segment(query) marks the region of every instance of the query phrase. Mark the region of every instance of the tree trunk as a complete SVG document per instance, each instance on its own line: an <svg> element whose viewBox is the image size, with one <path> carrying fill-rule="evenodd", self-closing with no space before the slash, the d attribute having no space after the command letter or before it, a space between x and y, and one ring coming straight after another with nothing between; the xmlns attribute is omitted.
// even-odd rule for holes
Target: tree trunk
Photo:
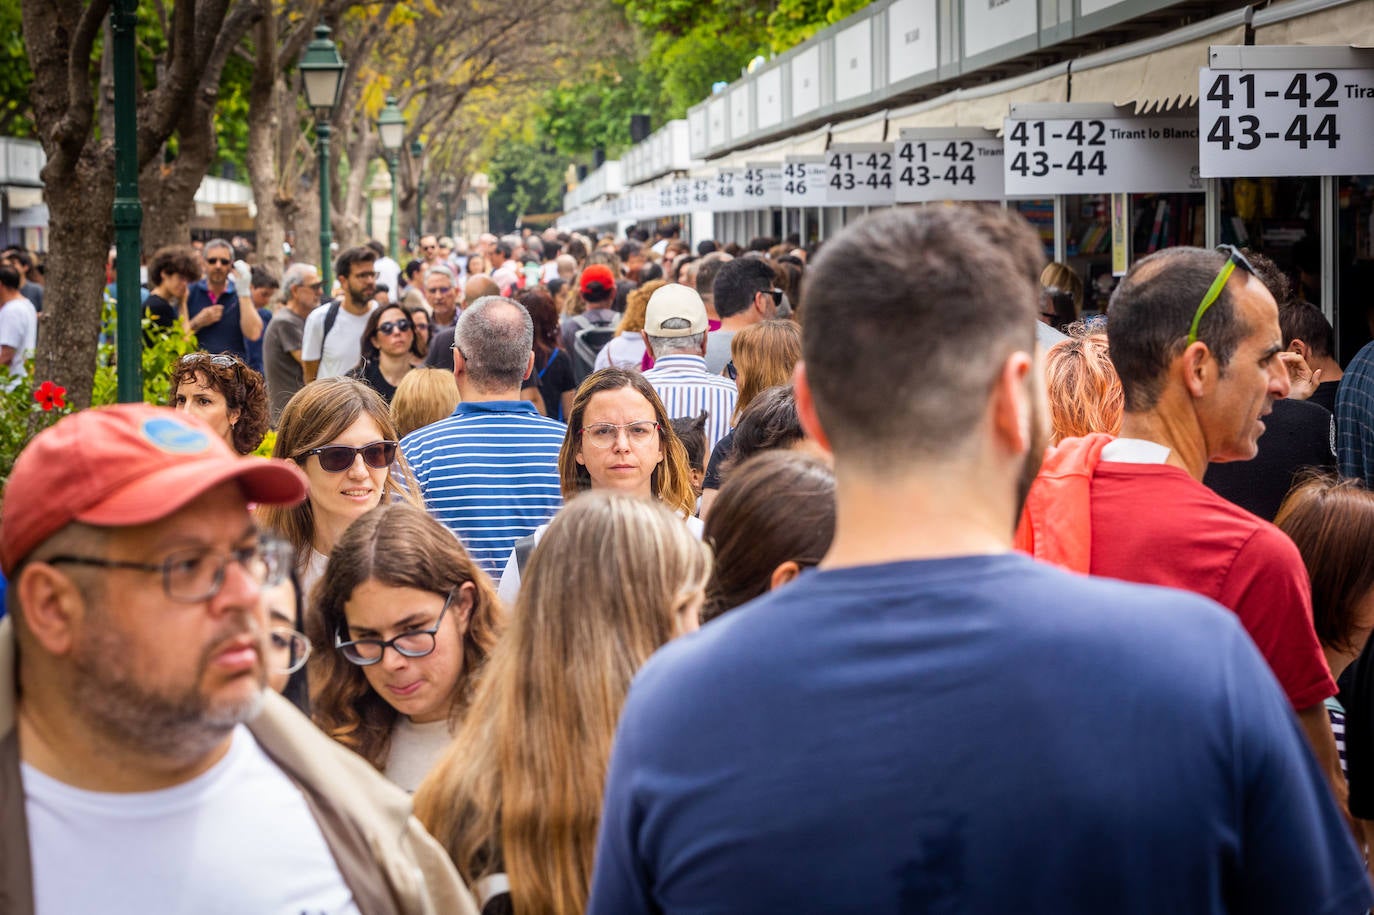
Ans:
<svg viewBox="0 0 1374 915"><path fill-rule="evenodd" d="M249 91L249 130L246 160L254 199L257 203L255 225L259 263L280 278L284 271L283 245L286 237L286 214L278 182L277 151L280 141L279 92L284 91L277 74L276 59L278 39L277 19L269 12L255 26L256 63ZM294 212L294 201L289 207Z"/></svg>
<svg viewBox="0 0 1374 915"><path fill-rule="evenodd" d="M44 310L39 326L35 355L34 382L51 380L66 388L69 401L80 409L90 405L97 354L106 261L113 238L111 215L114 196L112 144L90 142L69 173L48 167L44 168L45 197L49 210L49 252L47 256Z"/></svg>
<svg viewBox="0 0 1374 915"><path fill-rule="evenodd" d="M296 197L296 209L293 224L295 232L295 246L292 260L312 264L320 268L322 264L319 236L320 211L318 194L303 189ZM325 290L326 297L330 290Z"/></svg>

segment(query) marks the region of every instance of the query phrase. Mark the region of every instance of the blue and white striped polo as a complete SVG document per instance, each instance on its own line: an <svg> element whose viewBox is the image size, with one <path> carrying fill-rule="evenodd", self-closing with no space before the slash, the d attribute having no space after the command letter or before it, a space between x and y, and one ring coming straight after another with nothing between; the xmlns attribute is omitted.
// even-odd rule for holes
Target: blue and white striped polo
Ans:
<svg viewBox="0 0 1374 915"><path fill-rule="evenodd" d="M739 393L734 382L723 376L708 374L703 356L675 353L658 358L653 368L644 373L662 401L670 418L695 417L704 409L710 412L705 429L708 454L731 427Z"/></svg>
<svg viewBox="0 0 1374 915"><path fill-rule="evenodd" d="M429 512L459 536L476 563L493 576L499 575L517 540L551 519L562 504L558 471L558 455L567 429L562 422L541 416L528 401L494 401L461 403L450 417L411 433L402 440L401 449L416 476Z"/></svg>

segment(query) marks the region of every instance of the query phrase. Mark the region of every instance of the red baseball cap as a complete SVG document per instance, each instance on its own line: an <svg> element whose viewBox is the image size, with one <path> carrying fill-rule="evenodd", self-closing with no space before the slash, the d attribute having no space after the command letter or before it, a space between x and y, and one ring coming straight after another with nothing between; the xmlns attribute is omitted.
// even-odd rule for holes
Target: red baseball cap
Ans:
<svg viewBox="0 0 1374 915"><path fill-rule="evenodd" d="M604 264L594 264L585 268L580 276L579 285L581 294L585 297L589 295L598 300L616 289L616 280L610 268ZM595 284L601 285L599 290L592 288Z"/></svg>
<svg viewBox="0 0 1374 915"><path fill-rule="evenodd" d="M306 481L301 471L289 462L240 456L204 422L184 412L141 404L123 404L77 412L40 433L20 452L6 485L0 513L0 565L7 576L38 546L73 521L103 527L121 527L145 524L167 517L217 485L233 479L240 484L246 501L263 504L293 504L307 497Z"/></svg>

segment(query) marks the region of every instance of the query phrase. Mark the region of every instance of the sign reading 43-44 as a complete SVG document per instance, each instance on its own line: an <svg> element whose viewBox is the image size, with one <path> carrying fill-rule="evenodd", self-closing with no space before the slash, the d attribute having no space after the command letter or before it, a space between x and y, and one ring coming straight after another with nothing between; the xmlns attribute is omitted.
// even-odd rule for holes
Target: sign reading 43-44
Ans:
<svg viewBox="0 0 1374 915"><path fill-rule="evenodd" d="M1350 48L1266 47L1212 47L1212 66L1199 71L1200 170L1206 177L1363 174L1374 170L1374 53Z"/></svg>
<svg viewBox="0 0 1374 915"><path fill-rule="evenodd" d="M827 204L832 205L867 206L892 204L894 200L893 181L894 158L891 144L884 143L840 144L832 146L826 157L828 170Z"/></svg>

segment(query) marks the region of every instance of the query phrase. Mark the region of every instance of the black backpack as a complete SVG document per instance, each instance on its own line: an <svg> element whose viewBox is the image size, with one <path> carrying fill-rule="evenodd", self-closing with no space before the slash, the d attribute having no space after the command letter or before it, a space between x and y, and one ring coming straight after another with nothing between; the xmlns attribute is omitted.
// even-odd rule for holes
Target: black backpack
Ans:
<svg viewBox="0 0 1374 915"><path fill-rule="evenodd" d="M573 319L578 328L575 333L572 356L574 381L578 385L594 371L596 358L601 350L615 335L614 322L610 320L597 321L589 318L585 315L576 315Z"/></svg>

